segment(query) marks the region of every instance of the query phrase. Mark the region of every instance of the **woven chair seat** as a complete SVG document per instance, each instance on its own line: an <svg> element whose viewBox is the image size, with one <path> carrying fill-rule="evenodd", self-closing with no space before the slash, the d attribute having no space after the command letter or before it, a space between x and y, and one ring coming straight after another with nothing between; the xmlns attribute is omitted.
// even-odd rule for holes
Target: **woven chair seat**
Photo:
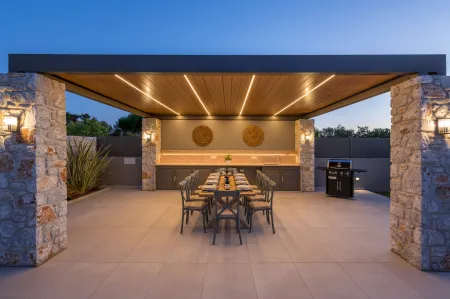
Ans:
<svg viewBox="0 0 450 299"><path fill-rule="evenodd" d="M206 203L203 201L204 202L198 201L190 201L185 203L185 208L188 209L204 209L206 207Z"/></svg>
<svg viewBox="0 0 450 299"><path fill-rule="evenodd" d="M251 209L257 210L261 210L270 209L270 203L266 202L263 202L258 201L254 202L251 202L249 205Z"/></svg>
<svg viewBox="0 0 450 299"><path fill-rule="evenodd" d="M205 197L201 197L197 195L192 195L191 197L190 195L189 201L196 201L201 202L206 200L206 198Z"/></svg>
<svg viewBox="0 0 450 299"><path fill-rule="evenodd" d="M266 199L267 198L263 195L254 195L256 196L251 196L247 197L248 201L265 201Z"/></svg>

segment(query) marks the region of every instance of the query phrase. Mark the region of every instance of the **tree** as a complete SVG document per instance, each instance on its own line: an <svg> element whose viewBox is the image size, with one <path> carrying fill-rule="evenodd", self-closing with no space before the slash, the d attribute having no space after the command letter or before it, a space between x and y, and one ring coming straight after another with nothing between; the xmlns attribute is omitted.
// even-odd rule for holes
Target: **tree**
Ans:
<svg viewBox="0 0 450 299"><path fill-rule="evenodd" d="M142 130L142 117L132 114L127 115L127 116L119 118L116 122L114 126L114 130L113 135L120 136L130 136L137 135L141 134Z"/></svg>
<svg viewBox="0 0 450 299"><path fill-rule="evenodd" d="M106 122L97 120L95 117L92 117L88 114L75 114L67 113L66 117L67 135L72 136L108 136L113 128Z"/></svg>
<svg viewBox="0 0 450 299"><path fill-rule="evenodd" d="M390 129L384 128L377 128L370 130L368 126L360 127L359 125L356 131L352 129L347 129L339 124L336 128L328 127L321 130L315 128L315 136L319 138L327 138L331 137L338 138L390 138Z"/></svg>

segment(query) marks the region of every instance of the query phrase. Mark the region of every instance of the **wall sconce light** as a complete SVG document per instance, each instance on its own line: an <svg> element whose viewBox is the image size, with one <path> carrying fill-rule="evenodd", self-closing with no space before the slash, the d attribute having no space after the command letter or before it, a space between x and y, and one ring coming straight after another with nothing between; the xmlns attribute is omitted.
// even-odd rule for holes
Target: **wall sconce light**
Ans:
<svg viewBox="0 0 450 299"><path fill-rule="evenodd" d="M309 143L311 139L311 137L309 133L303 133L299 136L301 137L301 141L302 143L307 142Z"/></svg>
<svg viewBox="0 0 450 299"><path fill-rule="evenodd" d="M12 116L8 115L10 116L4 116L4 123L7 127L7 130L13 132L17 131L18 129L18 125L19 121L18 116Z"/></svg>
<svg viewBox="0 0 450 299"><path fill-rule="evenodd" d="M450 119L439 119L437 120L438 124L438 133L441 134L450 134Z"/></svg>
<svg viewBox="0 0 450 299"><path fill-rule="evenodd" d="M145 140L153 142L154 140L154 132L150 132L149 134L144 134L144 138Z"/></svg>

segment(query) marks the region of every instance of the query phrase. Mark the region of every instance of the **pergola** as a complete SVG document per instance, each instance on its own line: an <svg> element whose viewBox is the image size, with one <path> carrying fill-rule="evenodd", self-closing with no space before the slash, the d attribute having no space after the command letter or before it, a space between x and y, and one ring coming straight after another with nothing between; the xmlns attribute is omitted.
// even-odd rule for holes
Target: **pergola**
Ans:
<svg viewBox="0 0 450 299"><path fill-rule="evenodd" d="M155 166L160 160L160 119L223 119L234 121L246 119L271 120L296 120L295 137L305 130L314 131L314 124L311 118L364 100L391 90L392 123L391 138L391 249L422 270L450 270L450 237L447 232L450 227L450 214L445 203L450 197L450 187L447 170L450 139L436 130L436 121L447 118L449 107L450 77L446 77L446 55L92 55L10 54L9 59L9 73L0 76L0 118L13 115L20 118L18 132L13 132L1 123L0 135L14 143L4 154L0 153L0 171L24 184L26 191L19 197L14 184L0 185L0 191L7 195L7 201L22 204L24 209L33 210L37 216L31 222L38 236L19 253L0 250L0 261L5 264L39 265L67 246L65 230L66 199L65 194L65 90L143 116L143 137L152 123L156 126L156 139L151 141L143 138L143 190L155 190ZM301 173L301 191L314 191L314 144L304 144L296 139L295 149ZM1 222L21 231L25 222L29 225L30 220L13 220L12 216Z"/></svg>

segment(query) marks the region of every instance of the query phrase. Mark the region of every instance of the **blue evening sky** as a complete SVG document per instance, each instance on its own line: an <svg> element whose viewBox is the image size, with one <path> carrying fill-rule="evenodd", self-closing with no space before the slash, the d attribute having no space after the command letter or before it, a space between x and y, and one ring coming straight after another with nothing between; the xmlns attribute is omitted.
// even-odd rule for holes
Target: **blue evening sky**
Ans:
<svg viewBox="0 0 450 299"><path fill-rule="evenodd" d="M80 0L74 1L45 1L25 0L21 1L3 1L1 5L2 19L0 29L1 42L0 49L0 72L7 72L7 53L63 53L86 54L447 54L447 69L450 69L450 0L385 0L369 1L362 0L308 1L264 1L227 0L219 1L149 1ZM316 126L320 128L341 124L348 127L363 125L374 127L390 127L389 95L385 94L316 118ZM67 110L73 113L87 113L113 124L117 118L127 114L123 111L68 93Z"/></svg>

